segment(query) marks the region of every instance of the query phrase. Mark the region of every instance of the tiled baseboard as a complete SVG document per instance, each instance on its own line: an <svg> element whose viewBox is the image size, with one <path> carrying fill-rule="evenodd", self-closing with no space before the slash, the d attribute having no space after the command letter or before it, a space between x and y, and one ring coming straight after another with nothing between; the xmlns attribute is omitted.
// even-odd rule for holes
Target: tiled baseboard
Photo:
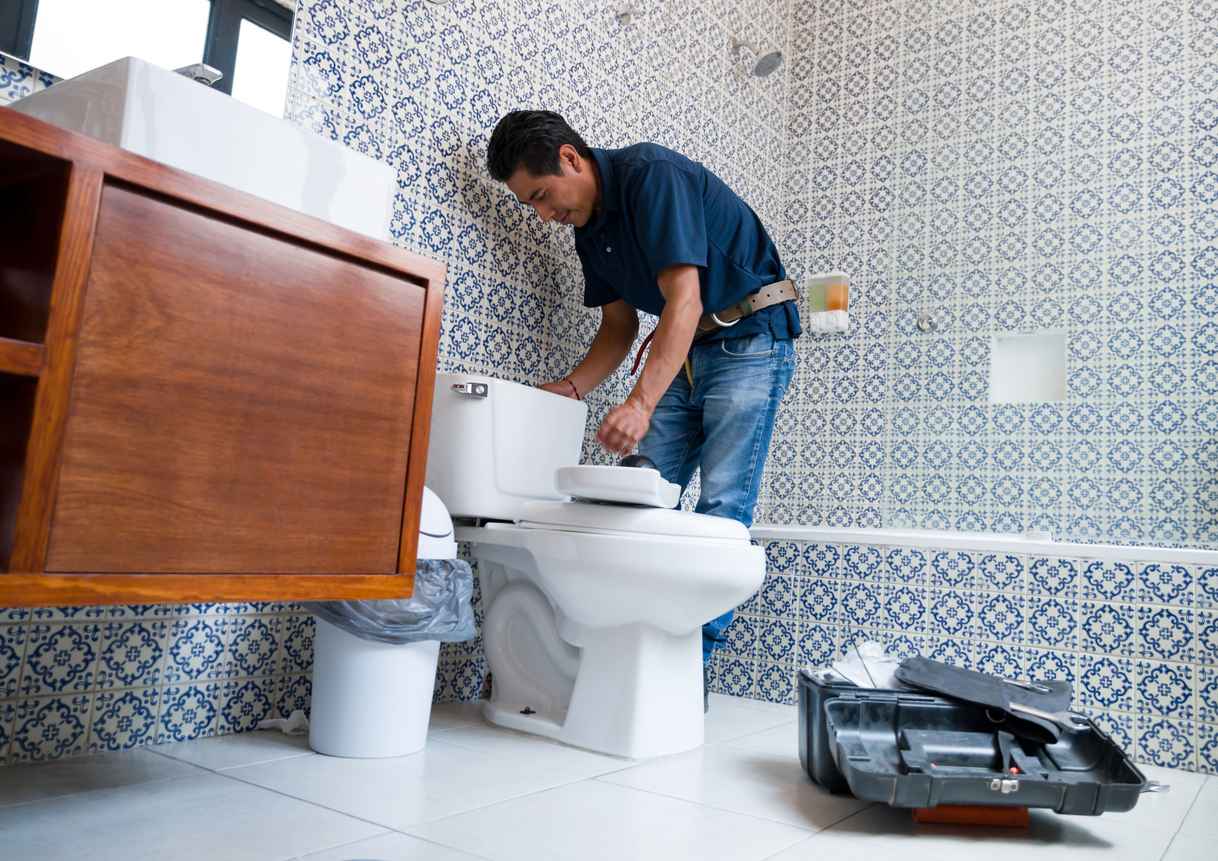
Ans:
<svg viewBox="0 0 1218 861"><path fill-rule="evenodd" d="M0 762L36 761L253 729L262 719L309 707L313 619L292 604L224 604L220 605L170 605L0 610Z"/></svg>

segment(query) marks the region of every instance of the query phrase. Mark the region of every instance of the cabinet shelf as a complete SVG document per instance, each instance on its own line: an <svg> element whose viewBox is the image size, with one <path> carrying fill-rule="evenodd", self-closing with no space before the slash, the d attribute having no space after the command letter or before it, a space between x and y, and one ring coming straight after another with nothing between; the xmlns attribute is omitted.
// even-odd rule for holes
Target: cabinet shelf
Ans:
<svg viewBox="0 0 1218 861"><path fill-rule="evenodd" d="M43 365L45 351L42 345L34 343L7 338L0 336L0 373L34 377L38 376Z"/></svg>

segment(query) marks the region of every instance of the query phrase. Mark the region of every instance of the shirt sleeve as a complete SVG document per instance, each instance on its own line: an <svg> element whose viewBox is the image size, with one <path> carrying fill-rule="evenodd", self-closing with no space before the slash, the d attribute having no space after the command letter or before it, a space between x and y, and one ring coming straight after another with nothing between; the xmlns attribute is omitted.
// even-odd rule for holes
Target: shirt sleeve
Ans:
<svg viewBox="0 0 1218 861"><path fill-rule="evenodd" d="M620 298L608 281L593 271L581 255L580 257L585 283L584 290L583 305L590 308L602 306L618 300Z"/></svg>
<svg viewBox="0 0 1218 861"><path fill-rule="evenodd" d="M668 162L653 162L641 171L633 183L634 198L633 219L636 236L651 271L657 274L666 267L677 265L706 266L708 253L705 213L699 177Z"/></svg>

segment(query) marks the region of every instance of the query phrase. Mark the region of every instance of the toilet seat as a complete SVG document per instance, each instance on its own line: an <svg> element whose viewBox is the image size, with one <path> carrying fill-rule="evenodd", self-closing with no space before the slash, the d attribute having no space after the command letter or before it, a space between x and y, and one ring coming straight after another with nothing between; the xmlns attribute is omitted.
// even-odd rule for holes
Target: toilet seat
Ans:
<svg viewBox="0 0 1218 861"><path fill-rule="evenodd" d="M721 517L669 509L638 507L603 503L565 502L533 502L526 505L519 526L528 529L604 534L626 533L661 538L688 538L702 540L719 540L748 543L750 536L747 527L736 521Z"/></svg>

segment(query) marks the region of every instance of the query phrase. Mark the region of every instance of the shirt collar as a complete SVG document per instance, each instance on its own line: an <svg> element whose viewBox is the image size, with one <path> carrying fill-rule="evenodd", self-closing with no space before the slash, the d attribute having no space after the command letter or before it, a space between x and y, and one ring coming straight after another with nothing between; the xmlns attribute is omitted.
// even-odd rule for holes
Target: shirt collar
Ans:
<svg viewBox="0 0 1218 861"><path fill-rule="evenodd" d="M613 165L608 150L597 148L589 148L596 166L600 182L600 206L595 216L582 228L577 228L577 233L581 232L588 233L599 231L605 224L608 219L608 213L617 211L618 205Z"/></svg>

